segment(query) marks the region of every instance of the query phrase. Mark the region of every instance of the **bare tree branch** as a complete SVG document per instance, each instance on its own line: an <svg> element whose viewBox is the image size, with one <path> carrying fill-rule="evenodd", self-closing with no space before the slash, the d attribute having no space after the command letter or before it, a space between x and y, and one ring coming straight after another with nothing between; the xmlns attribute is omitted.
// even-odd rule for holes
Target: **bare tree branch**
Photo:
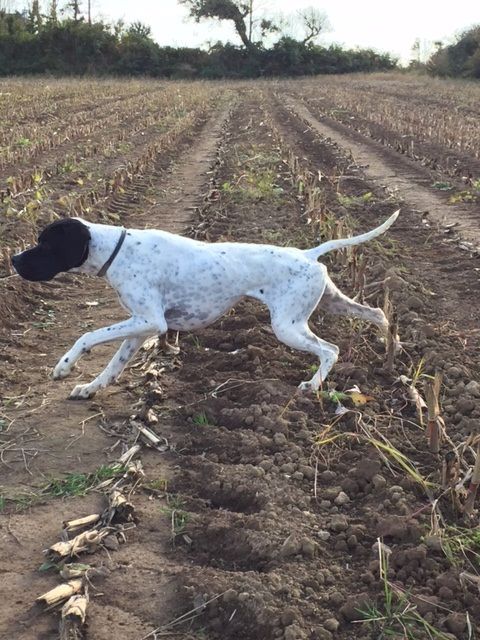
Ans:
<svg viewBox="0 0 480 640"><path fill-rule="evenodd" d="M298 14L306 34L302 42L304 45L318 37L322 31L326 30L328 24L328 20L326 14L320 10L313 7L309 7L299 11Z"/></svg>

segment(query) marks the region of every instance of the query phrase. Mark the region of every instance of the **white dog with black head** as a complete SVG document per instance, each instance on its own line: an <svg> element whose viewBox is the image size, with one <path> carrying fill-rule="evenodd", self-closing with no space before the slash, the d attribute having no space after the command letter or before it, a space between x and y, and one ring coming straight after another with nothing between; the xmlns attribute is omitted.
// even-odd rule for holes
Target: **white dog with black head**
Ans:
<svg viewBox="0 0 480 640"><path fill-rule="evenodd" d="M69 271L104 277L117 292L122 305L131 315L130 319L84 334L60 360L53 371L53 378L58 379L68 376L79 359L96 345L117 340L124 341L104 370L91 383L76 386L70 395L71 399L86 399L116 381L128 362L148 337L166 334L167 330L190 331L203 328L211 324L245 297L255 298L268 306L273 330L278 339L290 347L317 355L321 364L311 380L300 383L300 390L318 390L338 358L338 347L316 336L308 326L309 317L317 306L330 313L353 315L374 323L386 334L388 322L382 310L360 304L341 293L331 280L324 265L318 262L319 257L330 251L366 242L384 233L398 217L398 210L380 226L359 236L329 241L309 250L269 245L225 242L206 243L158 230L139 230L92 223L76 218L63 219L48 226L40 233L37 246L14 256L12 262L19 275L30 281L48 281L61 272Z"/></svg>

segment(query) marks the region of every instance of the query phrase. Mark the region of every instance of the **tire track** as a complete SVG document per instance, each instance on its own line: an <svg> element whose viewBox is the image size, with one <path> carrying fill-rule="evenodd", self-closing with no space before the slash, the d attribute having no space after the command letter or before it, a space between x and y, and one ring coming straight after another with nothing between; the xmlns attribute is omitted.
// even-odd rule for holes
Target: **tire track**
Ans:
<svg viewBox="0 0 480 640"><path fill-rule="evenodd" d="M476 207L448 206L442 198L428 187L419 183L431 183L408 158L403 157L341 124L325 117L320 120L298 99L290 95L281 97L283 104L306 123L315 133L332 140L341 147L351 152L357 166L361 168L366 178L375 185L395 194L403 200L407 206L424 214L428 213L429 218L442 226L456 222L456 228L463 240L471 244L471 249L480 253L480 210ZM276 100L281 100L277 95Z"/></svg>

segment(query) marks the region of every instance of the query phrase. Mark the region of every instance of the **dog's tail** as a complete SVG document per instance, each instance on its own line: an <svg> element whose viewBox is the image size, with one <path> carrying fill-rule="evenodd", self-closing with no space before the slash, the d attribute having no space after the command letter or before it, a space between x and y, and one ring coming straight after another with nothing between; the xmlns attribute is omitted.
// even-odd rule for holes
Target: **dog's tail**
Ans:
<svg viewBox="0 0 480 640"><path fill-rule="evenodd" d="M398 210L393 214L382 224L376 228L370 231L360 235L347 238L342 238L334 240L328 241L314 248L306 250L303 253L309 258L314 260L331 251L341 249L346 247L363 243L373 239L387 231L390 226L395 222L401 210Z"/></svg>

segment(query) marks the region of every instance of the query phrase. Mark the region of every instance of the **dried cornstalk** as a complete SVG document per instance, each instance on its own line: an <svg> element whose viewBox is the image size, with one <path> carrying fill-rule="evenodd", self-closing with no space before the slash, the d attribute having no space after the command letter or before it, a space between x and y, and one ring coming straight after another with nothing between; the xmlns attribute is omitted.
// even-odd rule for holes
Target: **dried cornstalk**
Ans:
<svg viewBox="0 0 480 640"><path fill-rule="evenodd" d="M142 463L140 459L134 461L130 461L127 465L125 471L120 479L117 480L111 489L113 491L119 489L127 484L132 485L132 489L140 483L144 479L145 475ZM104 514L102 514L102 523L104 518ZM103 485L97 485L100 487Z"/></svg>
<svg viewBox="0 0 480 640"><path fill-rule="evenodd" d="M356 267L355 274L354 291L356 291L355 299L362 303L364 298L364 292L366 281L366 276L367 260L365 254L362 254L359 259L356 260Z"/></svg>
<svg viewBox="0 0 480 640"><path fill-rule="evenodd" d="M114 521L117 523L130 522L134 520L134 513L135 509L133 504L129 502L120 490L114 490L109 497L110 504L104 515L104 520L107 525Z"/></svg>
<svg viewBox="0 0 480 640"><path fill-rule="evenodd" d="M433 383L427 384L425 387L425 396L427 404L427 435L430 451L437 453L439 452L442 435L442 421L440 417L439 396L442 377L440 373L436 372Z"/></svg>
<svg viewBox="0 0 480 640"><path fill-rule="evenodd" d="M352 281L352 290L355 291L356 289L357 264L357 248L353 246L350 250L350 259L349 263L350 271L350 277Z"/></svg>
<svg viewBox="0 0 480 640"><path fill-rule="evenodd" d="M416 388L413 384L408 386L408 393L412 401L416 408L417 412L418 420L423 427L423 409L427 406L425 401Z"/></svg>
<svg viewBox="0 0 480 640"><path fill-rule="evenodd" d="M123 455L118 458L118 463L122 465L126 465L131 462L132 458L140 451L141 447L141 445L137 444L135 445L134 445L126 451Z"/></svg>
<svg viewBox="0 0 480 640"><path fill-rule="evenodd" d="M164 452L168 447L164 444L162 444L162 440L150 429L146 427L140 423L136 421L132 420L131 425L135 427L140 433L142 438L146 443L148 445L155 448L161 452Z"/></svg>
<svg viewBox="0 0 480 640"><path fill-rule="evenodd" d="M143 466L141 460L136 460L134 461L130 461L127 467L123 478L127 479L131 482L137 482L145 477L145 474L143 470Z"/></svg>
<svg viewBox="0 0 480 640"><path fill-rule="evenodd" d="M459 474L459 462L458 457L455 451L448 451L443 460L442 467L442 488L445 489L449 488L454 488L458 480Z"/></svg>
<svg viewBox="0 0 480 640"><path fill-rule="evenodd" d="M394 318L393 306L391 302L388 288L385 289L384 312L389 324L389 325L386 337L386 356L385 367L388 371L392 371L394 367L394 362L395 356L398 346L398 324L395 317Z"/></svg>
<svg viewBox="0 0 480 640"><path fill-rule="evenodd" d="M70 617L78 620L82 623L84 623L86 618L86 609L89 601L88 597L85 593L84 595L74 595L66 602L62 608L62 618L65 619Z"/></svg>
<svg viewBox="0 0 480 640"><path fill-rule="evenodd" d="M60 640L81 640L84 636L83 629L86 618L86 611L88 603L88 594L83 595L74 595L66 602L62 608L60 626Z"/></svg>
<svg viewBox="0 0 480 640"><path fill-rule="evenodd" d="M480 576L464 571L459 574L460 584L464 587L470 584L475 585L480 593Z"/></svg>
<svg viewBox="0 0 480 640"><path fill-rule="evenodd" d="M469 487L468 492L467 498L464 506L464 510L467 515L471 515L473 511L474 504L480 482L480 441L477 445L477 450L475 463L473 472Z"/></svg>
<svg viewBox="0 0 480 640"><path fill-rule="evenodd" d="M49 559L55 561L64 558L76 556L84 552L92 553L97 549L103 539L109 534L109 530L93 530L84 532L78 535L71 540L66 542L64 541L59 542L51 546L46 552Z"/></svg>
<svg viewBox="0 0 480 640"><path fill-rule="evenodd" d="M8 247L4 247L2 252L3 264L4 268L6 268L8 276L14 273L13 269L11 265L11 261L10 257L11 255L11 251Z"/></svg>
<svg viewBox="0 0 480 640"><path fill-rule="evenodd" d="M177 355L180 353L180 349L178 345L178 337L179 335L177 331L176 339L174 344L169 343L166 334L160 336L158 344L160 349L167 353L171 355Z"/></svg>
<svg viewBox="0 0 480 640"><path fill-rule="evenodd" d="M81 518L69 521L64 521L63 526L66 531L70 533L82 528L90 526L95 524L100 518L100 514L94 514Z"/></svg>
<svg viewBox="0 0 480 640"><path fill-rule="evenodd" d="M153 409L151 407L147 409L143 418L149 425L153 425L158 423L158 417Z"/></svg>
<svg viewBox="0 0 480 640"><path fill-rule="evenodd" d="M83 579L75 579L57 586L36 599L37 602L46 604L48 606L53 606L65 600L78 593L81 589L83 585Z"/></svg>
<svg viewBox="0 0 480 640"><path fill-rule="evenodd" d="M147 340L146 340L142 347L142 351L149 351L156 347L160 344L160 340L158 336L156 336Z"/></svg>

